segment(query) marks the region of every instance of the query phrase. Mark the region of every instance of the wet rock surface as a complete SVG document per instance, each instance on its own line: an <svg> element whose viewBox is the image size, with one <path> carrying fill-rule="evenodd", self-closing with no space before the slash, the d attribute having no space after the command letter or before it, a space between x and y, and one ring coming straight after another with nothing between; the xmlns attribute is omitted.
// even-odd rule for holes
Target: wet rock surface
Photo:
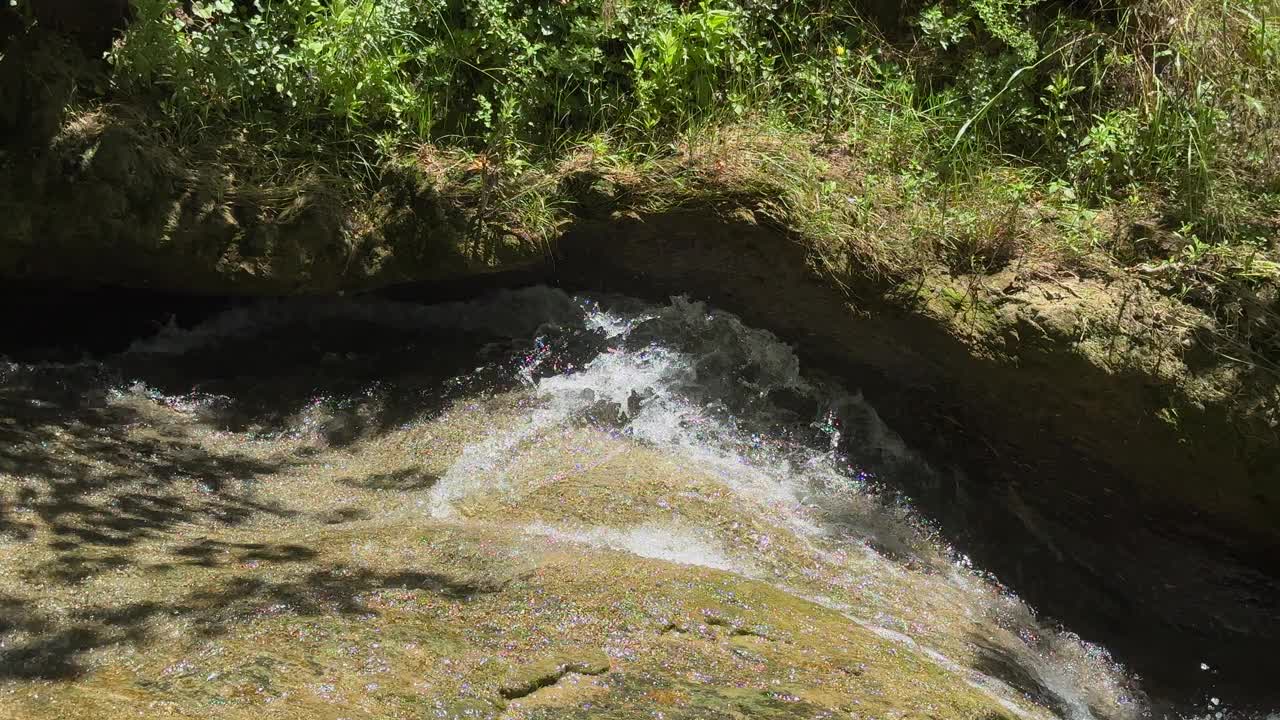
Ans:
<svg viewBox="0 0 1280 720"><path fill-rule="evenodd" d="M174 326L93 361L7 363L0 384L0 576L6 578L0 634L0 706L14 717L99 717L134 711L197 716L562 717L747 717L882 716L1128 718L1221 697L1235 709L1266 704L1265 686L1233 671L1249 650L1224 655L1187 634L1163 648L1140 632L1133 639L1166 652L1161 662L1118 667L1105 648L1061 631L981 573L893 491L940 477L856 396L828 395L777 339L693 302L654 306L619 298L616 312L545 288L474 303L428 307L380 302L296 302L234 307L187 329ZM1142 625L1132 606L1173 616L1214 603L1265 635L1269 578L1256 575L1252 594L1194 589L1163 602L1136 596L1097 611ZM1214 665L1180 696L1152 679L1203 653ZM1082 540L1040 518L1036 527L1063 553L1080 552ZM1123 634L1093 628L1084 639L1109 645ZM1167 578L1135 554L1131 571ZM1048 572L1041 557L1026 553L1027 573ZM1093 604L1086 581L1075 597Z"/></svg>
<svg viewBox="0 0 1280 720"><path fill-rule="evenodd" d="M8 364L0 381L0 577L6 578L0 634L0 705L6 718L91 718L136 714L206 717L651 717L811 717L826 714L940 713L942 717L1048 717L1049 711L1000 678L971 668L971 635L980 634L1037 683L1050 682L1034 651L994 620L1000 595L952 567L945 551L854 484L830 497L831 509L807 508L781 470L808 441L778 439L759 444L721 424L716 407L687 398L696 365L681 358L705 354L723 384L710 383L743 422L773 410L731 390L738 382L798 384L793 361L769 339L691 305L616 317L576 305L554 291L536 290L483 308L364 305L234 308L191 330L171 328L96 362ZM1113 678L1093 688L1104 717L1126 717L1137 701L1114 693ZM863 530L823 535L819 523L837 515ZM783 416L798 419L807 392L796 385ZM900 548L902 560L890 560L868 548L871 541ZM628 341L633 324L657 323Z"/></svg>
<svg viewBox="0 0 1280 720"><path fill-rule="evenodd" d="M514 670L499 688L500 695L507 699L521 698L557 683L569 673L584 675L602 675L610 670L610 657L601 650L583 652L567 653L562 656L539 660Z"/></svg>

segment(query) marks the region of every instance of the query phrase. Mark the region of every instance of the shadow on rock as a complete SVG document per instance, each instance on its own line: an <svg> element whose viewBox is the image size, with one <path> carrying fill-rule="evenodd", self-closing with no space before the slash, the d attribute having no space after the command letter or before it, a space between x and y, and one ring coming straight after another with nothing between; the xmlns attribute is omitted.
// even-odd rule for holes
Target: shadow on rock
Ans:
<svg viewBox="0 0 1280 720"><path fill-rule="evenodd" d="M500 590L502 585L454 577L446 573L411 571L384 573L338 565L307 572L294 579L274 580L252 575L238 575L221 579L214 587L196 590L172 602L146 602L85 609L64 620L41 616L20 601L0 596L0 607L6 611L0 630L20 630L19 639L0 652L0 680L15 679L67 680L87 672L82 662L84 654L127 643L138 645L160 642L160 623L178 623L201 637L212 638L230 633L243 619L274 614L309 617L338 616L375 617L379 612L367 603L367 595L385 589L420 591L460 600ZM238 548L265 557L283 557L285 562L311 556L311 551L290 546L256 545ZM179 556L190 555L190 547L178 551Z"/></svg>

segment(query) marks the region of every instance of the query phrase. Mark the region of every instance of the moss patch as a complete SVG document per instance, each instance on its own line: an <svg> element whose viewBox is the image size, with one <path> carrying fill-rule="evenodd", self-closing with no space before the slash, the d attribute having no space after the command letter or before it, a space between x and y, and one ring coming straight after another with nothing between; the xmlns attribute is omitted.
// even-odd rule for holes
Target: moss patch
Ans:
<svg viewBox="0 0 1280 720"><path fill-rule="evenodd" d="M350 480L404 466L441 473L484 433L510 431L519 394L466 402L392 432L329 448L319 435L256 437L208 428L197 414L128 392L70 416L5 430L23 463L0 467L0 497L23 499L6 521L0 548L0 577L6 578L0 634L0 718L90 718L122 713L184 717L546 717L649 717L655 707L692 717L809 717L815 713L934 714L959 718L1004 717L1006 707L910 647L875 634L849 616L802 598L783 579L839 594L865 614L889 598L872 599L872 586L844 590L824 578L808 542L770 519L749 520L760 509L713 479L690 476L644 447L584 431L528 453L505 484L476 487L486 503L464 494L457 521L433 520L426 509L435 486L386 486ZM525 531L532 524L589 530L587 508L606 494L619 496L609 508L619 529L683 517L728 546L764 532L772 538L766 574L780 586L720 570ZM610 461L546 484L544 474L582 461L584 451ZM96 431L99 412L110 416L110 434ZM556 504L540 493L549 489L575 501ZM962 621L946 631L961 639L969 628Z"/></svg>

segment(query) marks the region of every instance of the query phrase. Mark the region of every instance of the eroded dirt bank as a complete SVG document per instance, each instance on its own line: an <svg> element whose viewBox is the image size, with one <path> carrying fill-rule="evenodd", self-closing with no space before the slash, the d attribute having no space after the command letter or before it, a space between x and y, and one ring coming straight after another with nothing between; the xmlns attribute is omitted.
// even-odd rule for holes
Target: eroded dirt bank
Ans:
<svg viewBox="0 0 1280 720"><path fill-rule="evenodd" d="M476 287L541 280L573 286L704 297L784 336L834 364L872 370L928 408L941 408L975 437L965 454L986 456L986 465L1069 485L1101 473L1108 491L1137 494L1150 507L1179 507L1242 536L1280 538L1280 389L1266 367L1235 362L1210 348L1213 319L1156 295L1134 280L1078 277L1038 267L1016 267L981 279L928 274L912 285L889 285L851 265L832 271L831 259L757 211L769 198L730 195L649 214L633 211L629 188L599 169L585 169L570 180L579 201L551 245L527 242L519 236L475 238L477 201L409 168L392 174L373 205L354 210L317 181L311 186L244 186L224 166L164 147L135 116L98 112L74 117L47 142L7 149L0 163L5 226L0 229L0 273L11 287L74 291L105 286L224 296L268 296L354 292L399 286L398 296L438 297L442 286L459 293L474 278Z"/></svg>

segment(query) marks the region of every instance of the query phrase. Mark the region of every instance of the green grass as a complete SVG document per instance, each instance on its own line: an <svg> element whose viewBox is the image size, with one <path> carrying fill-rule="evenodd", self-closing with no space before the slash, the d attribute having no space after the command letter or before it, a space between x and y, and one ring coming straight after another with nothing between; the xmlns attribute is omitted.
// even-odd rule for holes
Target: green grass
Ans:
<svg viewBox="0 0 1280 720"><path fill-rule="evenodd" d="M1125 274L1211 314L1251 362L1280 363L1280 247L1280 4L1274 0L1126 0L1072 5L1033 0L960 0L903 6L896 22L873 23L852 2L656 2L581 0L536 4L494 0L278 0L194 2L188 15L175 0L136 0L133 24L112 51L105 100L143 108L169 142L197 160L227 166L243 188L326 184L360 207L411 171L466 213L479 254L552 241L566 221L600 199L627 211L748 197L765 216L808 242L831 277L841 280L855 266L895 284L934 273L980 277L1032 262L1071 274Z"/></svg>

